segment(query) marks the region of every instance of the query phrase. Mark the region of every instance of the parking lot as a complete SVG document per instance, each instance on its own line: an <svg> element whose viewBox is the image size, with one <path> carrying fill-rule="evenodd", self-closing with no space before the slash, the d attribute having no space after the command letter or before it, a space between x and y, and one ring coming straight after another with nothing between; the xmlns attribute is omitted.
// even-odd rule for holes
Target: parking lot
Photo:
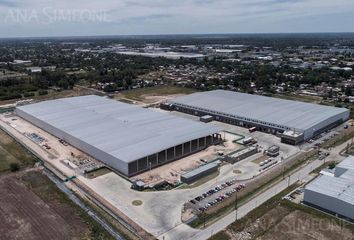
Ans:
<svg viewBox="0 0 354 240"><path fill-rule="evenodd" d="M192 208L195 212L203 212L208 210L218 205L218 204L223 202L223 201L236 195L236 193L242 190L242 189L246 187L244 184L236 184L236 178L230 180L216 186L198 196L193 199L191 199L187 205L188 208Z"/></svg>
<svg viewBox="0 0 354 240"><path fill-rule="evenodd" d="M304 193L304 188L302 187L300 187L298 188L282 198L285 200L288 200L293 202L296 203L301 203L303 201Z"/></svg>
<svg viewBox="0 0 354 240"><path fill-rule="evenodd" d="M347 131L347 132L351 131L354 126L354 124L353 120L350 120L338 126L319 135L315 137L314 137L301 145L300 148L305 150L314 147L319 147L323 144L330 140L336 136L343 133Z"/></svg>

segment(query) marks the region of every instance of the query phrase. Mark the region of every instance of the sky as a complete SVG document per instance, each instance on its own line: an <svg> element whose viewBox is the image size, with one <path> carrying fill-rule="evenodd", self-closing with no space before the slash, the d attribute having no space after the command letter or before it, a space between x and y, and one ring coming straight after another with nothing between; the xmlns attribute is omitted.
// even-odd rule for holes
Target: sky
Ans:
<svg viewBox="0 0 354 240"><path fill-rule="evenodd" d="M98 0L94 1L90 0L0 0L0 37L37 37L60 36L128 35L180 34L239 33L285 33L308 32L354 32L354 0L348 0Z"/></svg>

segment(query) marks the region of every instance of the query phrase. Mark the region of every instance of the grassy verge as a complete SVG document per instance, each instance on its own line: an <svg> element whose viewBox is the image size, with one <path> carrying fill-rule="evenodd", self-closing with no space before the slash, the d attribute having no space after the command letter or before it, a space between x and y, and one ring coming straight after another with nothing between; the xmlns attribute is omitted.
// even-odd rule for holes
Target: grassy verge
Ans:
<svg viewBox="0 0 354 240"><path fill-rule="evenodd" d="M336 164L334 161L328 161L330 162L326 162L319 167L315 169L310 173L312 174L319 174L323 169L328 168L328 167Z"/></svg>
<svg viewBox="0 0 354 240"><path fill-rule="evenodd" d="M87 205L92 209L96 212L95 213L103 219L105 219L109 225L113 228L127 240L132 240L139 239L134 235L120 223L115 219L108 213L104 210L95 204L90 201L91 200L81 198L85 203Z"/></svg>
<svg viewBox="0 0 354 240"><path fill-rule="evenodd" d="M272 209L273 209L278 206L282 200L282 196L283 197L291 192L296 189L300 185L297 183L295 183L288 188L279 193L258 207L250 212L244 217L230 225L231 226L228 227L234 231L239 231L243 229L248 223L256 221L257 219L265 214Z"/></svg>
<svg viewBox="0 0 354 240"><path fill-rule="evenodd" d="M10 169L10 165L11 163L15 163L19 164L20 167L25 167L33 165L38 159L31 153L6 133L4 131L0 130L0 172L4 171L8 171Z"/></svg>
<svg viewBox="0 0 354 240"><path fill-rule="evenodd" d="M11 170L10 169L11 164L15 164L19 165L22 163L19 161L10 154L4 149L0 146L0 172Z"/></svg>
<svg viewBox="0 0 354 240"><path fill-rule="evenodd" d="M211 240L228 240L232 238L226 233L224 232L220 232L214 235L210 238L208 239Z"/></svg>
<svg viewBox="0 0 354 240"><path fill-rule="evenodd" d="M352 128L346 130L345 132L334 137L328 141L323 144L322 145L321 147L326 149L334 147L339 145L349 140L354 137L354 127L350 127Z"/></svg>

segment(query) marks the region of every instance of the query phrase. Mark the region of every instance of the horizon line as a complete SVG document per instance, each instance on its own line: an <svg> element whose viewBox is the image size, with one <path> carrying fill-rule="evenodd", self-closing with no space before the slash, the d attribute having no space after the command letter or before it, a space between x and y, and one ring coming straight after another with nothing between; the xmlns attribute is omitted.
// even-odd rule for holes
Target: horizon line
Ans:
<svg viewBox="0 0 354 240"><path fill-rule="evenodd" d="M94 35L75 35L41 36L18 36L0 37L0 40L24 39L53 39L64 38L68 39L73 38L117 38L147 37L170 36L216 36L229 35L227 36L236 35L295 35L306 34L310 35L319 34L329 34L327 35L336 34L354 34L354 31L349 32L253 32L231 33L172 33L150 34L114 34L100 35L102 34Z"/></svg>

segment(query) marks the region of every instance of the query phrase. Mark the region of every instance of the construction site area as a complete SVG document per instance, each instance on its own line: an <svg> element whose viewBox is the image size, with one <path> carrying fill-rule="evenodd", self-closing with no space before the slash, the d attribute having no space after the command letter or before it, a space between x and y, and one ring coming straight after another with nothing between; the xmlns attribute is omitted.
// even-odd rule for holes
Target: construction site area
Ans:
<svg viewBox="0 0 354 240"><path fill-rule="evenodd" d="M243 145L232 142L241 136L235 134L229 133L222 133L223 142L217 145L211 146L194 154L188 156L178 160L170 163L151 170L147 172L137 175L131 178L132 182L141 181L145 183L149 188L153 188L153 187L164 183L168 183L172 185L177 185L180 183L180 179L182 175L209 163L219 160L222 156L227 155L232 152L238 151L244 148Z"/></svg>
<svg viewBox="0 0 354 240"><path fill-rule="evenodd" d="M44 162L46 164L55 171L60 174L61 178L64 179L73 177L77 174L83 174L103 167L103 164L75 148L69 145L64 141L46 132L12 113L8 114L0 114L0 124L2 127L7 126L4 130L9 134L14 136L23 143L30 149L32 149L40 154L41 158Z"/></svg>

